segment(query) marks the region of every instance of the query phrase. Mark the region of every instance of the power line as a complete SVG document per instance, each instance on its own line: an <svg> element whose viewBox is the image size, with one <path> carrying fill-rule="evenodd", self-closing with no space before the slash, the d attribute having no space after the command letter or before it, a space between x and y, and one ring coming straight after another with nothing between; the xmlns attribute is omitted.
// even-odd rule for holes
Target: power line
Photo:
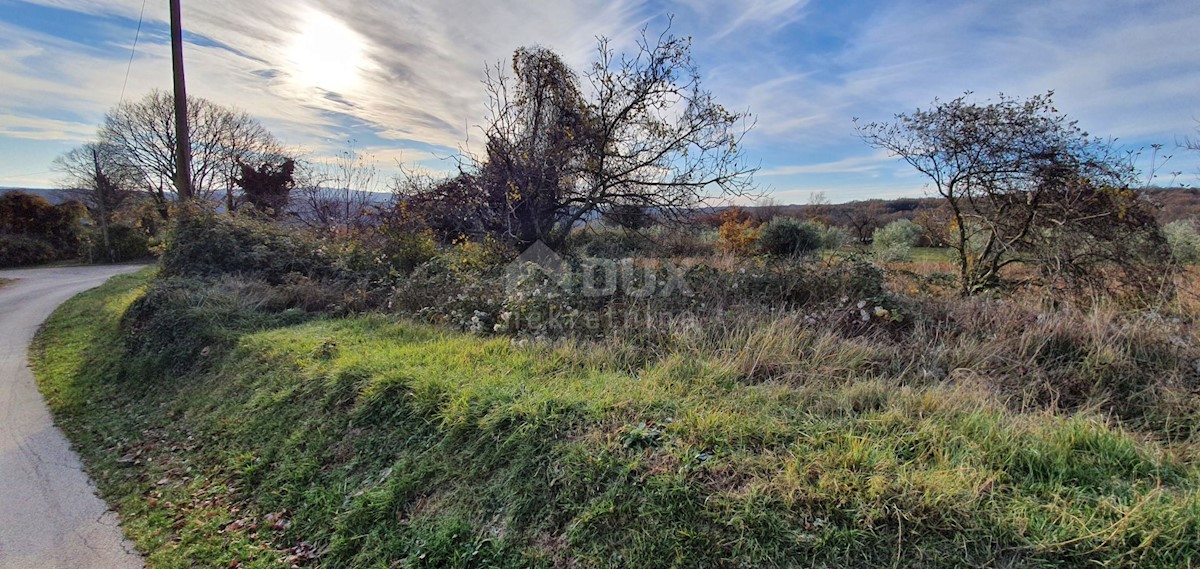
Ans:
<svg viewBox="0 0 1200 569"><path fill-rule="evenodd" d="M143 0L143 4L139 13L139 18L137 28L134 39L123 85L119 102L123 102L135 55L143 23L143 19L147 0Z"/></svg>

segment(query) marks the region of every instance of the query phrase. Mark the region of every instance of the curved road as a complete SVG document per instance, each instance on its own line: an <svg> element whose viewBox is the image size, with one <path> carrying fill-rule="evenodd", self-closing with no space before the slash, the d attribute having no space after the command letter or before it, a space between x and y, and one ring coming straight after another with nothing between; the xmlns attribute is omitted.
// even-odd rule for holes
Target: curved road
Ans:
<svg viewBox="0 0 1200 569"><path fill-rule="evenodd" d="M58 305L78 293L97 286L114 275L135 271L139 266L96 266L0 271L0 279L16 279L0 289L0 569L79 568L115 569L143 567L144 563L123 536L116 517L98 497L79 460L63 435L53 424L47 407L37 390L27 364L27 347L38 327Z"/></svg>

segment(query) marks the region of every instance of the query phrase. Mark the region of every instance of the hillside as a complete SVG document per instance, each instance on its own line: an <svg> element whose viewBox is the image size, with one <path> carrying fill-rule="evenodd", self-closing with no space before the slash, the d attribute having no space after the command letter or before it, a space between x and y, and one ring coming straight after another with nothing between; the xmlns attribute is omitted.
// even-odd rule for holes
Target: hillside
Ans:
<svg viewBox="0 0 1200 569"><path fill-rule="evenodd" d="M1106 312L1039 318L985 302L944 305L963 329L917 329L902 340L850 336L796 319L737 329L709 341L679 328L662 356L639 355L628 340L609 344L529 344L456 332L389 316L320 317L293 310L263 312L265 291L236 278L200 290L147 273L122 278L68 303L40 334L36 374L60 424L80 450L99 487L153 567L689 567L1036 566L1183 567L1200 562L1200 473L1191 439L1195 424L1169 381L1184 381L1197 354L1193 335L1187 348L1170 348L1169 331L1152 322L1117 322ZM1029 375L1052 383L1079 373L1110 388L1127 426L1059 390L1050 406L1033 399L1037 384L1003 386ZM1026 402L1008 399L1016 387Z"/></svg>

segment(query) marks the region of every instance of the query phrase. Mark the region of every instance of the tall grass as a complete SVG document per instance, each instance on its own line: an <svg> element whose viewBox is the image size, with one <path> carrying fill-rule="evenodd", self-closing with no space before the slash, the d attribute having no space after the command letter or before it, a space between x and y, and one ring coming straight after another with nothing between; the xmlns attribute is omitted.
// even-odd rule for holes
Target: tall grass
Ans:
<svg viewBox="0 0 1200 569"><path fill-rule="evenodd" d="M187 296L189 309L213 326L199 365L164 374L164 362L144 353L125 360L120 319L146 286L145 277L126 277L66 304L42 332L36 372L58 418L82 452L103 492L154 566L509 567L1079 566L1184 567L1200 563L1200 482L1194 432L1200 339L1189 322L1103 307L1049 312L1007 301L948 299L894 307L885 318L852 302L806 307L783 314L766 309L715 322L680 317L651 342L569 339L530 343L503 337L482 338L382 315L286 322L220 308L266 306L254 286L226 286L207 296Z"/></svg>

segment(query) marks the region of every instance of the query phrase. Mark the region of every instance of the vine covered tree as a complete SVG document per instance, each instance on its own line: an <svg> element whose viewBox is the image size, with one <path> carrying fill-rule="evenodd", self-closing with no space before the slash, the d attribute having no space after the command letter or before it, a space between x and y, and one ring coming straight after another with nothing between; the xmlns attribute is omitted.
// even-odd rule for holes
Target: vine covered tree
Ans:
<svg viewBox="0 0 1200 569"><path fill-rule="evenodd" d="M751 193L754 168L746 164L740 143L751 125L747 113L726 111L702 85L699 71L691 55L691 40L664 33L652 38L643 31L633 55L618 55L603 38L599 42L596 60L581 76L568 67L556 53L544 48L521 48L513 55L511 77L498 66L488 74L490 120L485 128L486 153L467 166L454 183L435 184L404 197L406 205L445 204L448 200L421 194L468 190L474 197L453 202L479 204L473 218L488 221L482 231L504 235L519 246L540 240L553 247L561 243L575 225L609 211L637 209L660 220L682 219L691 209L717 198ZM464 189L462 181L475 185Z"/></svg>
<svg viewBox="0 0 1200 569"><path fill-rule="evenodd" d="M243 191L245 199L259 211L274 217L280 216L287 207L291 191L295 185L294 175L296 164L294 160L288 159L278 164L264 162L257 168L244 164L240 164L241 174L234 181Z"/></svg>
<svg viewBox="0 0 1200 569"><path fill-rule="evenodd" d="M1166 254L1165 241L1146 204L1130 188L1137 176L1127 158L1102 141L1092 138L1053 106L1052 92L1022 100L1001 95L996 102L971 103L970 93L950 101L935 100L931 108L898 115L894 122L857 124L859 134L869 145L889 151L929 178L932 187L944 200L950 212L949 245L957 252L962 294L971 294L1003 285L1001 270L1015 262L1035 266L1046 284L1078 293L1112 285L1133 293L1152 293L1166 287L1161 267Z"/></svg>

